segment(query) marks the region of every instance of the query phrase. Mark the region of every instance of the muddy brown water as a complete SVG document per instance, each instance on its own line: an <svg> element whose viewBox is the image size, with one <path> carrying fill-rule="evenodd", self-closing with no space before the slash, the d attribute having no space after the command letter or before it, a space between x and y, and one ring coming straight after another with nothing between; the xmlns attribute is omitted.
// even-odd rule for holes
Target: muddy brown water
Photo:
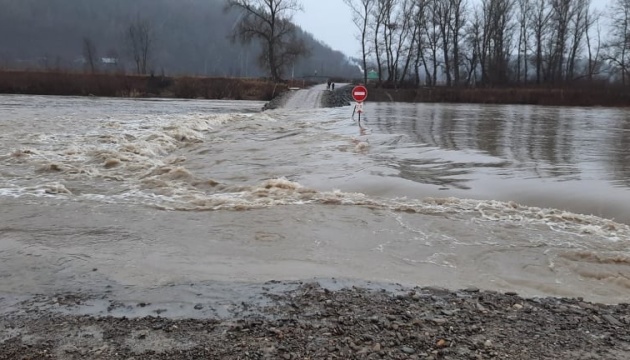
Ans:
<svg viewBox="0 0 630 360"><path fill-rule="evenodd" d="M104 292L108 288L128 289L127 296L138 298L155 289L215 281L229 284L331 277L449 288L475 287L520 293L529 296L568 296L609 303L627 302L630 285L630 111L621 109L474 105L367 103L363 131L350 118L352 107L329 109L316 106L322 88L299 92L286 108L261 112L262 102L150 100L23 96L0 96L0 294L21 295L78 291ZM180 290L167 296L186 297Z"/></svg>

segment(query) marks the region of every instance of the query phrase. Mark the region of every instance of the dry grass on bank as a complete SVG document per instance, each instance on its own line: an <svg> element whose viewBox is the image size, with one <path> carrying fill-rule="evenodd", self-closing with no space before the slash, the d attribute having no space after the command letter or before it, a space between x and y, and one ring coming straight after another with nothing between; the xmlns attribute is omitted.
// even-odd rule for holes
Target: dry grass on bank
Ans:
<svg viewBox="0 0 630 360"><path fill-rule="evenodd" d="M623 107L630 106L630 89L614 86L601 86L586 86L562 88L470 88L458 88L442 87L411 89L387 89L370 87L369 92L370 101L428 102L445 103L472 103L495 104L519 104L561 106L600 106Z"/></svg>
<svg viewBox="0 0 630 360"><path fill-rule="evenodd" d="M163 97L186 98L250 100L259 100L268 101L278 94L288 89L288 85L284 83L276 83L263 79L217 78L195 77L172 77L114 74L95 74L49 71L0 71L0 93L11 94L87 96L122 97Z"/></svg>

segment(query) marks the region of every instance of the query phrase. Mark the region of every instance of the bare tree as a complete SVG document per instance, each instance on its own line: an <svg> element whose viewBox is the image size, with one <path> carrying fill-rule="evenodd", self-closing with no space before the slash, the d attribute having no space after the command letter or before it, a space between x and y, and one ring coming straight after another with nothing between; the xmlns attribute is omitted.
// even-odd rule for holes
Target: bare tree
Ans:
<svg viewBox="0 0 630 360"><path fill-rule="evenodd" d="M451 8L452 20L449 25L452 35L453 67L454 73L453 79L456 86L460 84L460 71L461 63L460 42L461 34L466 24L466 10L467 4L465 0L451 0Z"/></svg>
<svg viewBox="0 0 630 360"><path fill-rule="evenodd" d="M421 71L425 73L426 85L435 85L438 79L443 76L449 86L480 84L487 86L501 86L513 82L528 83L534 66L536 82L563 83L588 76L590 80L601 69L602 59L599 50L599 27L596 38L593 42L593 28L597 23L597 14L590 9L590 0L453 0L345 0L354 10L357 25L371 40L374 51L373 56L379 70L379 82L387 80L390 84L401 85L403 81L414 78L416 85L420 85ZM619 67L626 78L630 64L630 52L622 49L619 44L626 43L630 51L630 0L613 0L618 4L617 11L619 34L625 32L628 38L607 44L607 54ZM628 6L626 30L621 29L623 22L621 18L623 3ZM371 11L358 7L364 1L371 1ZM369 52L364 52L364 64L370 61ZM588 54L588 63L581 64Z"/></svg>
<svg viewBox="0 0 630 360"><path fill-rule="evenodd" d="M450 25L452 21L452 8L453 8L451 0L434 0L435 2L433 9L433 20L438 26L442 43L442 51L444 72L446 76L446 80L447 86L451 86L452 82L451 65L450 57L451 51L451 41L452 33Z"/></svg>
<svg viewBox="0 0 630 360"><path fill-rule="evenodd" d="M509 79L509 63L514 26L512 19L512 11L514 4L514 0L482 0L482 5L483 20L482 31L479 51L482 70L482 82L487 85L497 85L506 84Z"/></svg>
<svg viewBox="0 0 630 360"><path fill-rule="evenodd" d="M372 14L373 24L373 41L374 51L379 79L379 85L382 84L383 79L382 72L382 66L381 41L379 37L380 31L382 28L386 26L386 22L385 18L387 14L388 6L388 0L377 0L376 5L373 10L373 16Z"/></svg>
<svg viewBox="0 0 630 360"><path fill-rule="evenodd" d="M572 81L577 77L576 68L576 60L583 48L583 42L586 34L592 24L588 21L590 9L590 0L574 0L573 6L574 6L573 16L571 20L570 30L571 44L569 51L567 62L566 77L566 81Z"/></svg>
<svg viewBox="0 0 630 360"><path fill-rule="evenodd" d="M91 73L95 73L97 70L97 66L98 62L97 57L97 51L95 46L92 40L88 37L84 37L82 42L83 44L83 56L85 61L91 72Z"/></svg>
<svg viewBox="0 0 630 360"><path fill-rule="evenodd" d="M153 50L153 40L154 42L153 31L150 22L139 17L137 17L134 22L131 23L127 29L126 33L126 37L128 48L136 66L137 74L146 74L147 72L149 59Z"/></svg>
<svg viewBox="0 0 630 360"><path fill-rule="evenodd" d="M425 3L423 11L419 13L418 20L421 24L421 34L419 38L419 44L418 53L422 60L426 75L426 84L429 86L433 86L437 85L438 69L441 63L439 56L441 33L440 29L435 19L435 11L436 4L435 0L430 0ZM429 56L425 55L424 50L428 50Z"/></svg>
<svg viewBox="0 0 630 360"><path fill-rule="evenodd" d="M534 31L537 51L536 61L537 65L537 78L540 83L540 70L542 69L543 80L557 84L575 79L580 77L576 65L585 47L584 39L593 21L588 21L590 9L590 0L541 0L536 2L535 9Z"/></svg>
<svg viewBox="0 0 630 360"><path fill-rule="evenodd" d="M420 69L421 63L425 70L426 78L429 83L431 78L424 53L427 41L426 36L427 10L427 5L430 0L419 0L415 2L414 19L414 27L417 32L416 40L412 50L415 50L414 62L415 74L415 80L416 86L420 86Z"/></svg>
<svg viewBox="0 0 630 360"><path fill-rule="evenodd" d="M561 82L564 78L563 73L565 69L565 58L567 51L568 38L570 30L570 22L574 14L575 8L573 5L574 0L549 0L551 11L549 31L551 35L548 42L549 56L547 60L548 64L547 73L547 80L556 83Z"/></svg>
<svg viewBox="0 0 630 360"><path fill-rule="evenodd" d="M390 82L394 73L392 70L392 41L393 32L396 30L397 26L394 19L392 19L395 3L396 0L381 0L383 4L383 13L384 11L383 20L383 37L385 57L386 63L387 77L387 81Z"/></svg>
<svg viewBox="0 0 630 360"><path fill-rule="evenodd" d="M416 40L419 36L419 30L420 32L419 24L415 20L417 8L422 6L423 0L417 1L411 1L405 0L401 16L404 17L404 26L406 30L400 34L400 42L399 50L404 52L404 65L399 78L400 86L406 80L412 60L414 56L415 46L418 44ZM405 48L403 50L403 40L405 40L404 45ZM409 36L406 34L412 34Z"/></svg>
<svg viewBox="0 0 630 360"><path fill-rule="evenodd" d="M630 0L613 0L610 12L610 17L612 21L611 30L611 39L604 45L605 53L604 59L611 63L620 74L622 84L626 85L630 63Z"/></svg>
<svg viewBox="0 0 630 360"><path fill-rule="evenodd" d="M588 29L585 34L586 38L586 42L588 55L588 62L586 71L587 75L589 81L592 82L593 78L599 71L601 67L600 55L601 45L601 30L599 20L601 13L597 12L588 12L586 21L588 25ZM594 25L596 25L596 45L593 45L591 39L590 31Z"/></svg>
<svg viewBox="0 0 630 360"><path fill-rule="evenodd" d="M531 7L533 7L531 13L530 23L532 27L532 34L534 37L535 57L534 64L536 68L536 80L537 84L541 84L543 80L544 66L543 62L544 58L543 48L547 35L547 29L549 25L549 21L551 14L548 5L547 0L535 0Z"/></svg>
<svg viewBox="0 0 630 360"><path fill-rule="evenodd" d="M297 0L228 0L226 9L240 9L242 13L233 35L246 43L256 39L261 41L263 49L259 58L259 62L268 69L272 78L277 81L281 80L284 70L296 61L299 57L307 55L308 51L302 40L297 37L295 25L291 21L293 13L303 9Z"/></svg>
<svg viewBox="0 0 630 360"><path fill-rule="evenodd" d="M485 69L485 65L480 59L480 53L482 49L483 35L483 17L481 9L478 8L473 14L473 16L467 28L467 34L465 43L469 50L463 54L466 59L467 76L466 83L476 85L477 81L477 69L479 65L481 65L482 73Z"/></svg>
<svg viewBox="0 0 630 360"><path fill-rule="evenodd" d="M361 42L362 60L362 64L364 79L364 83L367 83L367 75L368 35L368 27L372 10L376 0L343 0L350 8L352 12L354 24L356 25L360 32L359 37Z"/></svg>
<svg viewBox="0 0 630 360"><path fill-rule="evenodd" d="M517 52L517 70L516 81L520 82L522 77L524 83L527 83L528 77L528 66L529 30L528 32L529 20L531 17L532 5L530 0L518 0L518 5L519 11L517 19L519 25L518 51Z"/></svg>
<svg viewBox="0 0 630 360"><path fill-rule="evenodd" d="M388 77L388 82L392 84L396 85L399 80L402 82L406 76L409 64L409 55L417 34L413 33L413 1L409 0L386 0L387 5L385 18L386 22L384 28L385 50L386 54ZM401 71L400 67L401 61L406 62Z"/></svg>

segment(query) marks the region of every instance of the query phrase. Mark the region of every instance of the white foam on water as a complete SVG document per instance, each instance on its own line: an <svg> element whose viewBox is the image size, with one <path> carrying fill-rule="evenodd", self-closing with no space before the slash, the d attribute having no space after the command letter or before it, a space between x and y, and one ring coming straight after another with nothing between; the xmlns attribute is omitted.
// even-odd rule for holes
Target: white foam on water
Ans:
<svg viewBox="0 0 630 360"><path fill-rule="evenodd" d="M130 190L114 195L92 194L78 194L81 199L114 204L125 203L155 207L159 209L174 211L216 211L221 210L240 211L278 206L299 206L313 204L336 206L358 206L404 214L443 215L457 215L461 221L470 221L482 223L509 224L521 227L545 227L552 231L587 238L599 238L611 242L627 243L630 239L630 228L626 225L594 216L575 214L553 209L544 209L524 206L511 202L506 202L448 198L406 199L381 199L373 198L361 193L347 193L336 190L330 191L319 191L307 188L298 183L282 178L269 180L253 186L230 186L213 182L209 189L198 189L192 185L197 179L184 167L167 165L145 169L140 178L145 179L140 182L145 188L136 184ZM20 197L26 195L42 197L56 197L69 200L75 196L63 183L53 182L31 187L12 187L0 189L0 196ZM402 226L428 242L428 235L421 228L417 229ZM579 247L579 243L569 242L564 247L568 249ZM550 239L540 239L541 245Z"/></svg>
<svg viewBox="0 0 630 360"><path fill-rule="evenodd" d="M62 183L69 181L84 179L88 181L95 179L112 180L125 184L130 189L137 188L139 180L160 169L183 161L180 157L170 155L181 148L205 141L223 141L212 136L212 131L225 125L253 119L253 114L190 114L180 115L147 117L139 119L102 122L86 133L71 133L62 135L40 134L29 135L29 146L14 149L4 156L0 157L0 162L22 171L22 187L33 187L33 183L55 182ZM170 172L168 176L176 180L191 179L191 175L186 176L187 170L180 168ZM36 192L32 190L11 191L12 196ZM257 123L269 120L268 115L255 118Z"/></svg>
<svg viewBox="0 0 630 360"><path fill-rule="evenodd" d="M183 211L249 210L277 206L290 206L314 204L337 206L359 206L401 213L431 215L459 215L463 221L509 224L523 227L530 226L544 227L556 232L582 237L591 237L603 238L611 242L630 241L630 226L590 215L581 215L558 210L529 207L510 202L449 198L404 199L381 199L373 198L361 193L347 193L336 190L330 191L320 191L308 188L285 178L271 179L252 186L238 186L214 185L214 193L180 186L167 181L184 179L189 181L192 176L186 169L179 167L169 167L149 174L150 181L157 182L156 176L162 177L162 186L169 190L164 194L157 195L150 192L139 190L126 193L125 198L134 198L149 202L144 204L166 210ZM409 230L427 239L427 234L421 229L413 229L405 226Z"/></svg>
<svg viewBox="0 0 630 360"><path fill-rule="evenodd" d="M24 195L23 189L16 187L10 187L6 188L0 188L0 196L5 197L10 197L17 198L23 195Z"/></svg>
<svg viewBox="0 0 630 360"><path fill-rule="evenodd" d="M0 188L0 196L5 196L9 197L18 198L24 196L46 197L50 197L65 196L73 195L71 191L66 188L63 184L57 183L48 183L30 187L19 187L15 186L7 188Z"/></svg>
<svg viewBox="0 0 630 360"><path fill-rule="evenodd" d="M272 123L278 121L269 114L198 114L147 116L135 119L114 120L109 119L85 134L66 134L62 136L39 134L29 139L40 143L13 150L2 160L11 165L29 167L35 178L28 181L31 185L0 190L0 195L19 196L30 194L40 196L78 197L95 201L138 203L167 210L186 211L245 210L277 206L289 206L313 204L347 206L360 206L399 213L434 215L452 214L478 222L509 224L520 226L543 226L551 230L583 237L605 238L609 241L627 241L630 237L628 226L593 216L574 214L558 210L528 207L511 202L488 201L454 198L433 198L419 199L397 198L373 198L361 193L352 193L333 190L310 189L285 178L270 179L258 184L219 183L209 179L198 177L186 167L186 158L174 152L200 143L225 142L231 135L225 126L234 125L247 128L246 133L267 122ZM64 183L79 179L91 180L98 179L112 181L121 188L108 195L82 191L74 195ZM350 139L349 151L356 153L366 152L371 148L368 140ZM291 125L299 128L308 123L308 119L301 123L294 121ZM199 186L205 183L213 183L208 186ZM239 141L238 135L232 140Z"/></svg>

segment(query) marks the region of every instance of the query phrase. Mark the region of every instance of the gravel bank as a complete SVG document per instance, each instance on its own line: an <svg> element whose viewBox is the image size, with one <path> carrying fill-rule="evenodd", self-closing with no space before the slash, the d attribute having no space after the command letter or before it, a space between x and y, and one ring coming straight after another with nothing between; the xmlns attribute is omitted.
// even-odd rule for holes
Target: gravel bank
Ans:
<svg viewBox="0 0 630 360"><path fill-rule="evenodd" d="M351 105L353 101L351 93L354 86L352 85L348 85L341 87L337 88L333 91L326 91L322 96L321 102L322 107L340 107L347 106Z"/></svg>
<svg viewBox="0 0 630 360"><path fill-rule="evenodd" d="M588 303L575 299L524 299L514 294L504 294L469 289L455 292L433 288L391 288L383 290L353 287L329 290L318 283L274 283L260 286L260 302L235 304L241 309L231 316L200 319L185 318L169 319L166 313L140 318L63 315L88 299L81 296L50 297L51 306L45 310L28 299L0 319L0 359L303 359L630 359L630 305L624 304L611 306ZM208 303L190 304L191 313L213 305ZM148 304L139 303L132 306L141 307Z"/></svg>

